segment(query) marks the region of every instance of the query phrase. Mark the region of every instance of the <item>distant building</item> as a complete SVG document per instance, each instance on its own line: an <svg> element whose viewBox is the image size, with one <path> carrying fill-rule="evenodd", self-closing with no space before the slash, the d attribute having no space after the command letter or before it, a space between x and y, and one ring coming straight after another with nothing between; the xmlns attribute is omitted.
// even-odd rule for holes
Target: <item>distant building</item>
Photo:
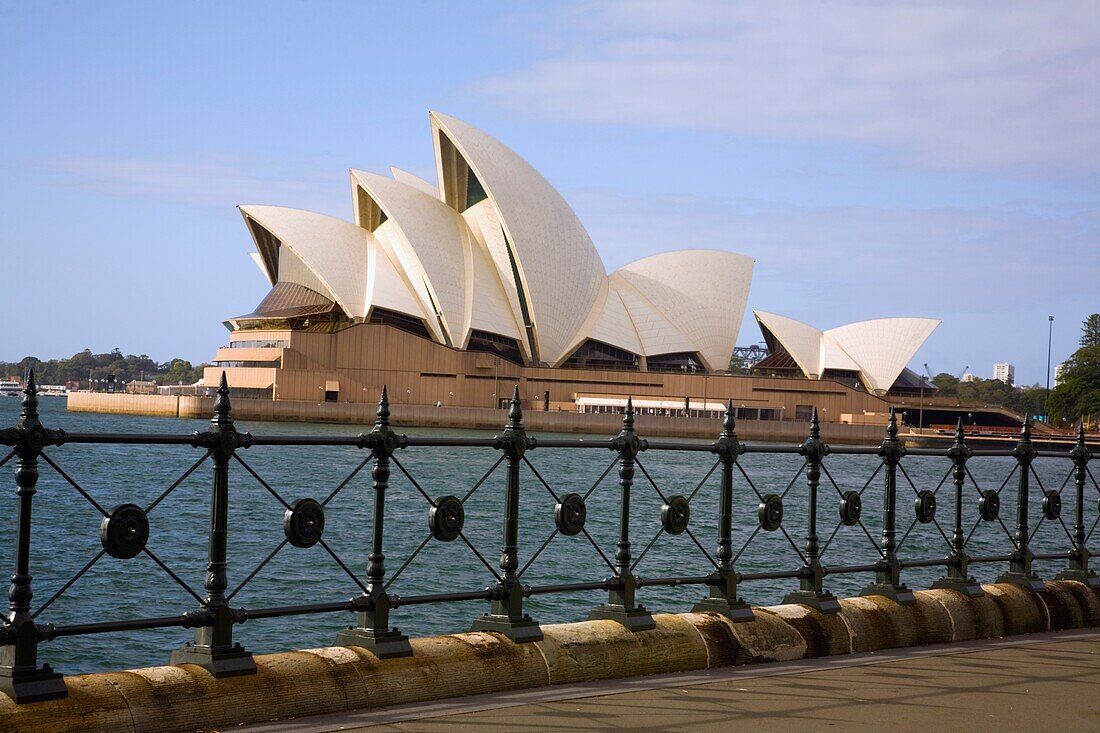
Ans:
<svg viewBox="0 0 1100 733"><path fill-rule="evenodd" d="M126 392L132 394L157 394L158 389L155 381L132 380L126 384Z"/></svg>
<svg viewBox="0 0 1100 733"><path fill-rule="evenodd" d="M994 379L999 380L1009 385L1014 384L1014 365L1006 362L994 364L993 377Z"/></svg>
<svg viewBox="0 0 1100 733"><path fill-rule="evenodd" d="M1065 374L1068 365L1064 362L1057 365L1054 370L1054 386L1056 387L1063 383Z"/></svg>
<svg viewBox="0 0 1100 733"><path fill-rule="evenodd" d="M961 382L966 383L970 383L975 382L976 378L974 374L968 372L964 373L961 379Z"/></svg>

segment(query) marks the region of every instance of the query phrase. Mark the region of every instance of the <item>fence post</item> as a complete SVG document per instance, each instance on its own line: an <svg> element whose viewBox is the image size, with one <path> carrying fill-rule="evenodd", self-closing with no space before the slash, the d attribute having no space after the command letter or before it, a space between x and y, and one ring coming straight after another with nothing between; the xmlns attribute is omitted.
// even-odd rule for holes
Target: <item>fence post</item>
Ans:
<svg viewBox="0 0 1100 733"><path fill-rule="evenodd" d="M885 471L883 502L882 556L876 564L875 581L862 590L861 595L878 595L887 597L901 604L911 604L916 602L914 594L901 580L902 565L897 555L896 524L897 480L897 466L906 453L905 445L898 439L898 427L894 410L891 406L885 437L877 453L883 460Z"/></svg>
<svg viewBox="0 0 1100 733"><path fill-rule="evenodd" d="M508 422L497 440L498 449L503 450L507 459L503 535L500 564L502 581L495 587L490 612L475 620L472 631L496 631L519 643L542 640L543 635L537 622L523 611L524 588L517 577L520 486L519 474L521 462L526 451L535 448L536 440L528 437L522 422L522 411L518 385L516 385L510 404Z"/></svg>
<svg viewBox="0 0 1100 733"><path fill-rule="evenodd" d="M9 611L4 620L0 650L0 689L17 703L24 703L66 698L67 690L61 674L53 670L49 664L39 664L37 660L39 630L31 614L32 586L30 562L32 502L39 476L38 457L44 447L64 443L64 431L47 430L39 420L37 391L33 370L28 373L20 418L15 428L0 431L0 444L14 447L17 458L15 470L16 491L19 501L16 537L15 568L9 591Z"/></svg>
<svg viewBox="0 0 1100 733"><path fill-rule="evenodd" d="M814 407L811 420L809 436L800 446L800 454L807 459L806 469L808 492L807 532L805 550L805 563L800 572L800 590L788 593L783 602L806 605L823 613L836 613L840 611L840 605L835 596L823 589L824 569L819 560L820 550L816 525L817 505L817 494L821 472L822 459L830 452L829 446L820 438L820 425L817 411Z"/></svg>
<svg viewBox="0 0 1100 733"><path fill-rule="evenodd" d="M368 559L368 577L367 590L358 600L362 609L357 615L357 625L339 632L334 643L339 646L357 646L370 650L380 659L411 656L413 652L407 636L401 634L399 629L389 627L389 613L394 603L385 590L385 557L383 549L385 509L385 497L391 472L390 465L392 455L400 447L407 445L407 436L396 434L391 425L391 415L387 387L383 386L377 412L377 419L370 433L361 437L360 446L370 446L373 455L372 486L375 498L373 512L372 549Z"/></svg>
<svg viewBox="0 0 1100 733"><path fill-rule="evenodd" d="M952 475L954 487L954 523L951 542L951 553L947 560L947 574L933 582L932 587L956 590L970 597L981 597L984 593L980 584L969 573L969 556L965 550L966 537L963 526L963 488L966 476L966 463L972 455L972 450L966 445L962 418L959 417L954 442L946 454L952 460Z"/></svg>
<svg viewBox="0 0 1100 733"><path fill-rule="evenodd" d="M589 613L589 618L594 620L605 619L617 621L632 631L642 631L656 628L656 624L648 610L634 602L639 581L633 574L631 568L631 545L629 537L630 500L635 471L636 455L646 447L645 441L639 439L635 431L634 413L632 398L628 397L627 404L623 414L623 426L621 432L610 441L609 448L619 453L620 503L620 529L615 558L615 575L607 603L602 603Z"/></svg>
<svg viewBox="0 0 1100 733"><path fill-rule="evenodd" d="M193 437L194 445L212 450L213 474L211 497L211 514L208 545L208 560L204 584L206 596L201 605L201 612L206 618L206 624L196 628L194 640L171 653L170 665L193 664L203 667L217 678L253 674L257 671L251 653L233 640L234 613L224 595L228 585L227 566L229 463L237 448L251 446L251 435L237 432L231 413L230 391L223 370L215 401L211 427L204 433L196 432Z"/></svg>
<svg viewBox="0 0 1100 733"><path fill-rule="evenodd" d="M1029 501L1029 481L1032 462L1037 452L1032 443L1030 420L1025 419L1021 430L1020 439L1013 452L1018 464L1019 471L1017 497L1017 525L1013 534L1014 546L1009 571L999 576L996 582L1021 585L1035 591L1044 590L1045 584L1032 569L1033 555L1029 547L1028 505Z"/></svg>
<svg viewBox="0 0 1100 733"><path fill-rule="evenodd" d="M1100 579L1089 567L1090 553L1086 546L1086 530L1084 522L1084 494L1088 463L1092 457L1091 452L1085 443L1085 433L1082 421L1078 425L1076 444L1069 454L1074 464L1075 500L1075 522L1070 559L1069 568L1057 574L1059 580L1074 580L1084 583L1092 588L1100 588Z"/></svg>
<svg viewBox="0 0 1100 733"><path fill-rule="evenodd" d="M733 565L732 533L733 475L734 465L745 451L745 445L738 441L735 430L735 414L732 399L729 399L725 414L722 431L711 449L718 456L721 464L717 549L718 567L711 575L708 583L709 595L695 604L692 610L696 612L712 611L720 613L734 621L749 621L755 619L750 605L738 597L738 587L739 575Z"/></svg>

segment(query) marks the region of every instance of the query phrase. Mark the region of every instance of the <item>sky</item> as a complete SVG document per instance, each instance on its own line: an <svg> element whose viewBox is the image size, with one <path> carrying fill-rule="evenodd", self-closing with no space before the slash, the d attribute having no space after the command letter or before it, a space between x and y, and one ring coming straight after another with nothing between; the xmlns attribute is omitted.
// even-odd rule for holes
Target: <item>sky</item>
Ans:
<svg viewBox="0 0 1100 733"><path fill-rule="evenodd" d="M252 310L268 288L248 256L253 246L236 204L290 205L351 219L349 167L384 173L393 165L435 179L428 109L452 114L488 132L520 153L562 193L588 229L609 271L649 254L682 248L716 248L747 254L757 260L740 345L761 341L752 308L778 313L824 328L882 316L928 316L944 321L913 359L913 369L991 377L994 361L1014 362L1018 384L1046 382L1048 316L1053 314L1053 364L1073 353L1083 318L1100 308L1100 8L1094 3L644 2L463 3L263 2L0 2L0 360L65 357L84 348L207 362L228 338L222 320Z"/></svg>

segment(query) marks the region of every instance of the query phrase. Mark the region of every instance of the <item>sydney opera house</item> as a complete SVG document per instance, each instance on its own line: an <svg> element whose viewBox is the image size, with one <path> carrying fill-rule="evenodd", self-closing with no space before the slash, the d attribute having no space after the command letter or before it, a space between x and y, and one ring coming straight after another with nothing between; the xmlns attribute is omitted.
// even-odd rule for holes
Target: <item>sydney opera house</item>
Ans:
<svg viewBox="0 0 1100 733"><path fill-rule="evenodd" d="M629 394L643 411L667 414L719 412L726 398L734 398L746 418L791 419L816 406L832 419L882 411L891 389L906 380L905 365L939 322L926 319L886 319L824 331L764 312L755 313L770 351L753 376L733 376L727 372L746 307L754 260L728 251L680 250L642 258L609 274L583 225L561 195L515 151L465 122L432 111L429 115L438 184L392 168L392 177L350 170L353 221L291 208L245 204L239 207L256 248L253 258L272 288L252 312L227 319L230 339L204 377L211 384L224 369L237 396L279 400L374 402L383 383L395 403L467 407L497 407L517 383L528 408L596 412L617 410Z"/></svg>

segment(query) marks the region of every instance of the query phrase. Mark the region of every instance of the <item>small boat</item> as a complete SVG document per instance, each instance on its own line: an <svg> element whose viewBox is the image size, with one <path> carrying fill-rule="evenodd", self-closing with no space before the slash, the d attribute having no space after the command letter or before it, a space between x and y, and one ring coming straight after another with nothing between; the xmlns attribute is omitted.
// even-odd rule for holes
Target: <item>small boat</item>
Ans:
<svg viewBox="0 0 1100 733"><path fill-rule="evenodd" d="M22 392L22 385L17 382L11 381L0 381L0 396L19 397Z"/></svg>

